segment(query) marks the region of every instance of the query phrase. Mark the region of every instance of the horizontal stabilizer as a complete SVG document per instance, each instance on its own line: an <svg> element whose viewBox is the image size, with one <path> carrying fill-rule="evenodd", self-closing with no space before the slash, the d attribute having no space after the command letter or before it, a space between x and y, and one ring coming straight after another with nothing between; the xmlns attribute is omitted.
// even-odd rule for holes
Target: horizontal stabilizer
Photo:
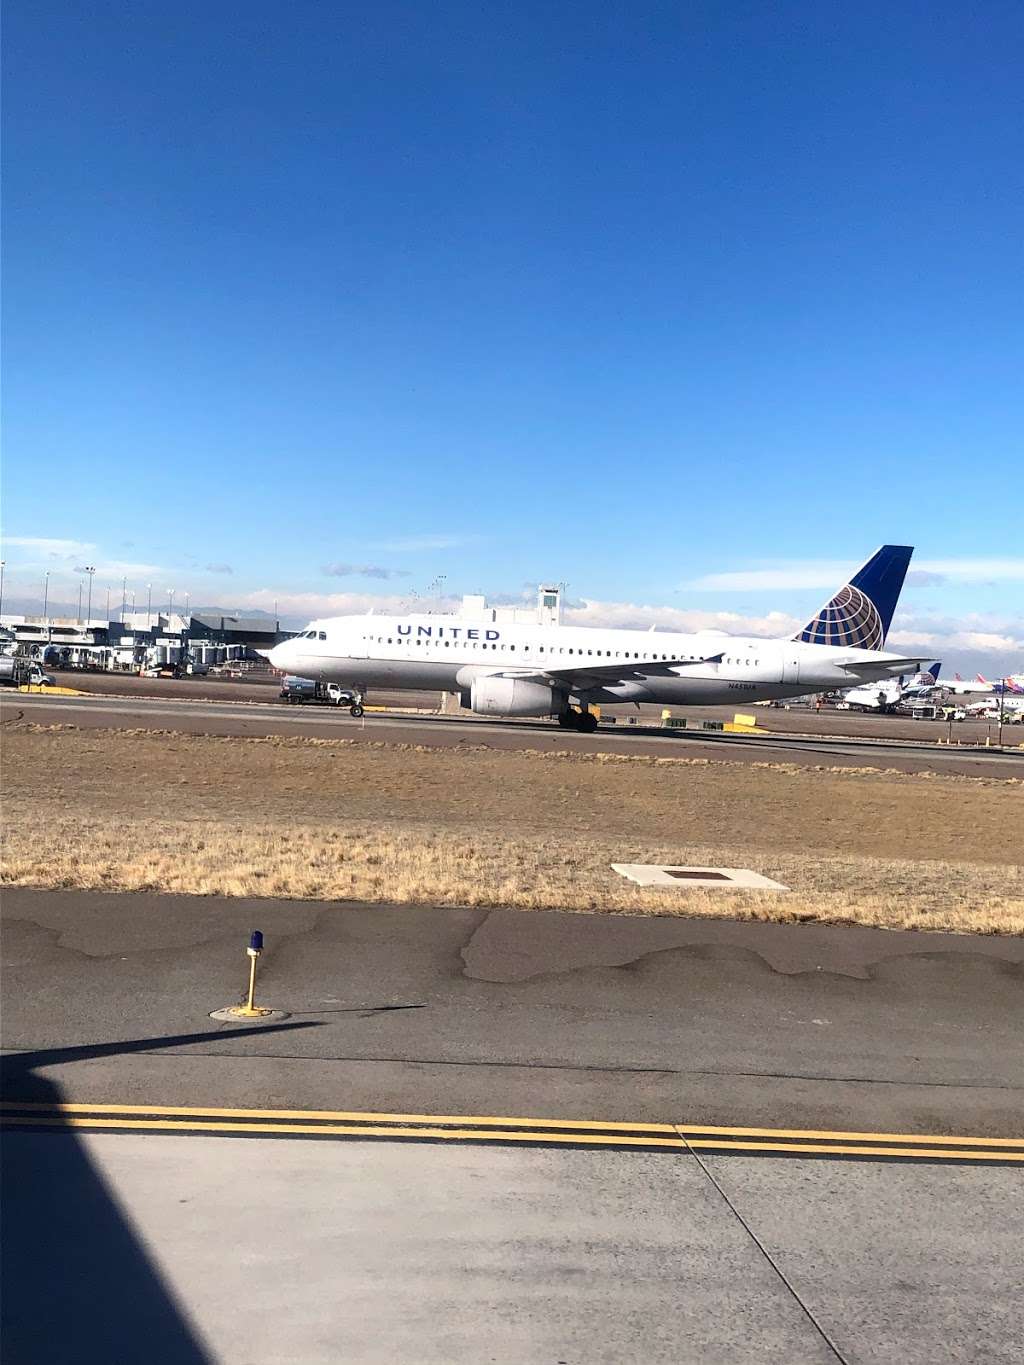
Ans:
<svg viewBox="0 0 1024 1365"><path fill-rule="evenodd" d="M923 660L919 658L906 658L895 656L884 655L875 660L867 659L862 656L834 659L830 661L852 674L862 673L875 676L880 673L904 673L915 667L919 668Z"/></svg>

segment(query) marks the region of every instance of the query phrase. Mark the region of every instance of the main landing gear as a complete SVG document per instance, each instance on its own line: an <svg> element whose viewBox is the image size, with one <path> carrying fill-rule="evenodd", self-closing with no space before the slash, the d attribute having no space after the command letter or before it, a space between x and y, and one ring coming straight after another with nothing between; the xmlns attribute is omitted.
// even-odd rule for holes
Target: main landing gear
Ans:
<svg viewBox="0 0 1024 1365"><path fill-rule="evenodd" d="M598 723L597 717L587 709L579 709L569 708L557 714L558 723L562 728L575 729L583 733L592 733L597 729Z"/></svg>

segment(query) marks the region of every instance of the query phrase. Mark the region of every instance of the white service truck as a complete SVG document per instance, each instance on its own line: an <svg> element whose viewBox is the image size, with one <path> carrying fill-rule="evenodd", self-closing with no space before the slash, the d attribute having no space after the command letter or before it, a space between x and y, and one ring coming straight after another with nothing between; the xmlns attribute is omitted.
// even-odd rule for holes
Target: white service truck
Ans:
<svg viewBox="0 0 1024 1365"><path fill-rule="evenodd" d="M357 718L363 715L364 711L359 694L334 682L325 683L320 681L287 674L283 679L280 694L280 699L294 705L308 703L330 705L349 708L351 714Z"/></svg>
<svg viewBox="0 0 1024 1365"><path fill-rule="evenodd" d="M0 685L17 687L24 685L41 685L50 686L54 685L54 679L45 673L38 662L11 655L0 656Z"/></svg>

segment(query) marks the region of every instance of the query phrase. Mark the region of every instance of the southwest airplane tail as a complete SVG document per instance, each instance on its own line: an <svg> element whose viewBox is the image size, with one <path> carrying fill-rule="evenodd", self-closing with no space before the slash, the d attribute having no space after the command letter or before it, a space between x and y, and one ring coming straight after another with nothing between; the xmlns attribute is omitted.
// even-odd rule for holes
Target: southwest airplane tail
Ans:
<svg viewBox="0 0 1024 1365"><path fill-rule="evenodd" d="M1015 676L1007 676L997 681L991 681L984 678L979 672L976 676L976 680L988 689L997 693L1006 693L1018 695L1024 693L1024 688L1019 683Z"/></svg>
<svg viewBox="0 0 1024 1365"><path fill-rule="evenodd" d="M835 646L849 646L880 651L884 646L914 547L884 544L792 639L799 642Z"/></svg>

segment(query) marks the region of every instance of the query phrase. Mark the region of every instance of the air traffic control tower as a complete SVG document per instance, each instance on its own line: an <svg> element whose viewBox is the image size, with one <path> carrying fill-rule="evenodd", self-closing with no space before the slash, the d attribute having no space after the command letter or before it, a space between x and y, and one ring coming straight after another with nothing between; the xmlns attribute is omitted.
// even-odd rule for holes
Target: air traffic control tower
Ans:
<svg viewBox="0 0 1024 1365"><path fill-rule="evenodd" d="M562 585L552 586L542 585L538 587L536 606L520 605L488 605L483 594L463 595L459 616L463 619L478 621L505 622L512 624L538 624L548 626L561 624L562 610Z"/></svg>

